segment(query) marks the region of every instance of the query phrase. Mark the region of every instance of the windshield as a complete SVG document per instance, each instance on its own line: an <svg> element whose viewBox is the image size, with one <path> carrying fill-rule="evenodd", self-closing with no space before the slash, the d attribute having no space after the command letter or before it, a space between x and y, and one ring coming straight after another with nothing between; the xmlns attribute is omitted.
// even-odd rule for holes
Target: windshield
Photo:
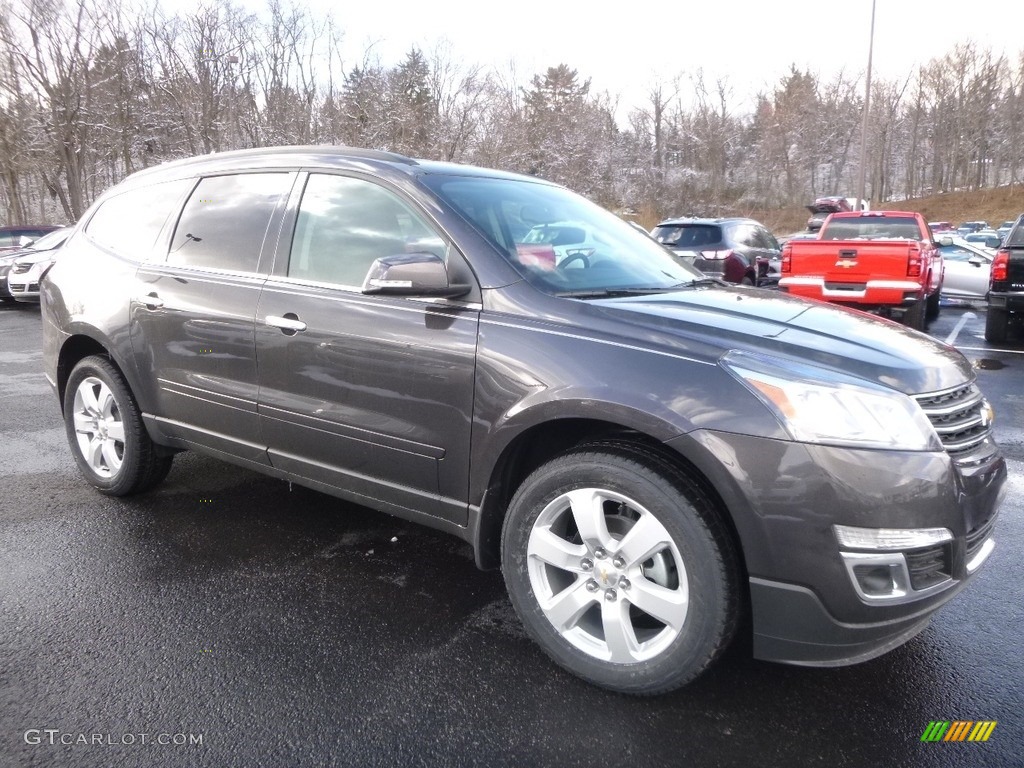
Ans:
<svg viewBox="0 0 1024 768"><path fill-rule="evenodd" d="M655 230L654 237L660 242L671 247L682 249L687 248L698 249L709 246L717 246L723 240L721 227L715 225L693 224L681 224L679 225L659 225Z"/></svg>
<svg viewBox="0 0 1024 768"><path fill-rule="evenodd" d="M476 227L530 283L547 292L565 295L622 291L663 290L690 285L705 278L703 273L674 259L671 253L650 238L613 214L580 196L560 187L524 180L436 175L428 175L423 178L424 183Z"/></svg>
<svg viewBox="0 0 1024 768"><path fill-rule="evenodd" d="M853 240L857 239L878 240L891 240L895 239L918 240L923 239L915 218L909 217L883 216L859 216L855 218L834 219L823 231L820 240Z"/></svg>
<svg viewBox="0 0 1024 768"><path fill-rule="evenodd" d="M48 233L32 243L29 247L31 250L44 251L53 249L61 245L70 233L70 228L64 228Z"/></svg>

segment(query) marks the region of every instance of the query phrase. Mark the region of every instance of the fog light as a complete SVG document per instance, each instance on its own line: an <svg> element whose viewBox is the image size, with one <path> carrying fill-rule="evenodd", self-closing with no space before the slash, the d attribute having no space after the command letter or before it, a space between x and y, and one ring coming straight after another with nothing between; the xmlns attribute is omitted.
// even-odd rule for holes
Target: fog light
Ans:
<svg viewBox="0 0 1024 768"><path fill-rule="evenodd" d="M848 574L859 597L866 602L899 602L921 594L912 590L904 553L862 553L840 552Z"/></svg>
<svg viewBox="0 0 1024 768"><path fill-rule="evenodd" d="M896 588L892 565L876 565L872 566L854 566L854 575L864 594L873 597L891 596Z"/></svg>

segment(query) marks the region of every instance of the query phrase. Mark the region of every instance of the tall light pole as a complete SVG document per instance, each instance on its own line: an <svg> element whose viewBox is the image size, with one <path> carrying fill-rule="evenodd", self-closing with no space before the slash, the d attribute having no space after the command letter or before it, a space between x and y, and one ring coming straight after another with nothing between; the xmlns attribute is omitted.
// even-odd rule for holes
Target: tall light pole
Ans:
<svg viewBox="0 0 1024 768"><path fill-rule="evenodd" d="M867 137L872 71L873 44L875 20L875 10L876 0L872 0L872 9L869 42L869 50L867 66L864 104L862 120L859 178L857 197L857 208L860 209L861 202L864 198L866 187L867 155Z"/></svg>

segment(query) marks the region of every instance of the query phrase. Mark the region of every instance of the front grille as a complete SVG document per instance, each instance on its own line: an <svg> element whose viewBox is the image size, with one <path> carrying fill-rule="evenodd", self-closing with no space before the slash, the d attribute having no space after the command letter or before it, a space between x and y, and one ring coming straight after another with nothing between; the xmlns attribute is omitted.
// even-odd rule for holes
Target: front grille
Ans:
<svg viewBox="0 0 1024 768"><path fill-rule="evenodd" d="M931 547L904 552L911 584L914 590L921 590L945 581L951 578L951 565L950 548L948 544L944 544Z"/></svg>
<svg viewBox="0 0 1024 768"><path fill-rule="evenodd" d="M917 401L935 429L944 447L954 460L964 463L980 463L995 453L995 446L991 439L991 426L988 406L974 382L951 390L915 396Z"/></svg>
<svg viewBox="0 0 1024 768"><path fill-rule="evenodd" d="M980 549L983 544L991 536L995 522L995 515L987 521L968 532L965 538L966 546L966 560L969 562Z"/></svg>

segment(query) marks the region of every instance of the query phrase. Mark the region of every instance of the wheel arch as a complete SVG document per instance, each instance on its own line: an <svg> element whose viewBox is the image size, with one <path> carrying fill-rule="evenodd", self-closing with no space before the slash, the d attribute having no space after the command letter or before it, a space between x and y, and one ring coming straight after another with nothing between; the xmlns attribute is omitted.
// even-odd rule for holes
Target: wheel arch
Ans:
<svg viewBox="0 0 1024 768"><path fill-rule="evenodd" d="M63 412L65 394L68 380L74 367L84 358L94 355L103 355L110 358L109 350L101 343L94 338L84 334L75 334L66 339L62 345L59 352L56 371L56 384L59 400ZM120 369L116 362L111 357L111 362Z"/></svg>
<svg viewBox="0 0 1024 768"><path fill-rule="evenodd" d="M737 554L741 583L746 583L747 577L742 542L727 504L708 477L682 454L646 432L614 422L587 418L565 418L538 423L520 433L505 446L491 470L490 479L475 516L471 518L470 538L474 548L478 567L487 570L500 567L501 558L500 547L502 526L513 494L525 478L538 467L555 457L568 451L584 448L603 447L652 460L675 473L679 473L695 484L711 503L726 529Z"/></svg>

